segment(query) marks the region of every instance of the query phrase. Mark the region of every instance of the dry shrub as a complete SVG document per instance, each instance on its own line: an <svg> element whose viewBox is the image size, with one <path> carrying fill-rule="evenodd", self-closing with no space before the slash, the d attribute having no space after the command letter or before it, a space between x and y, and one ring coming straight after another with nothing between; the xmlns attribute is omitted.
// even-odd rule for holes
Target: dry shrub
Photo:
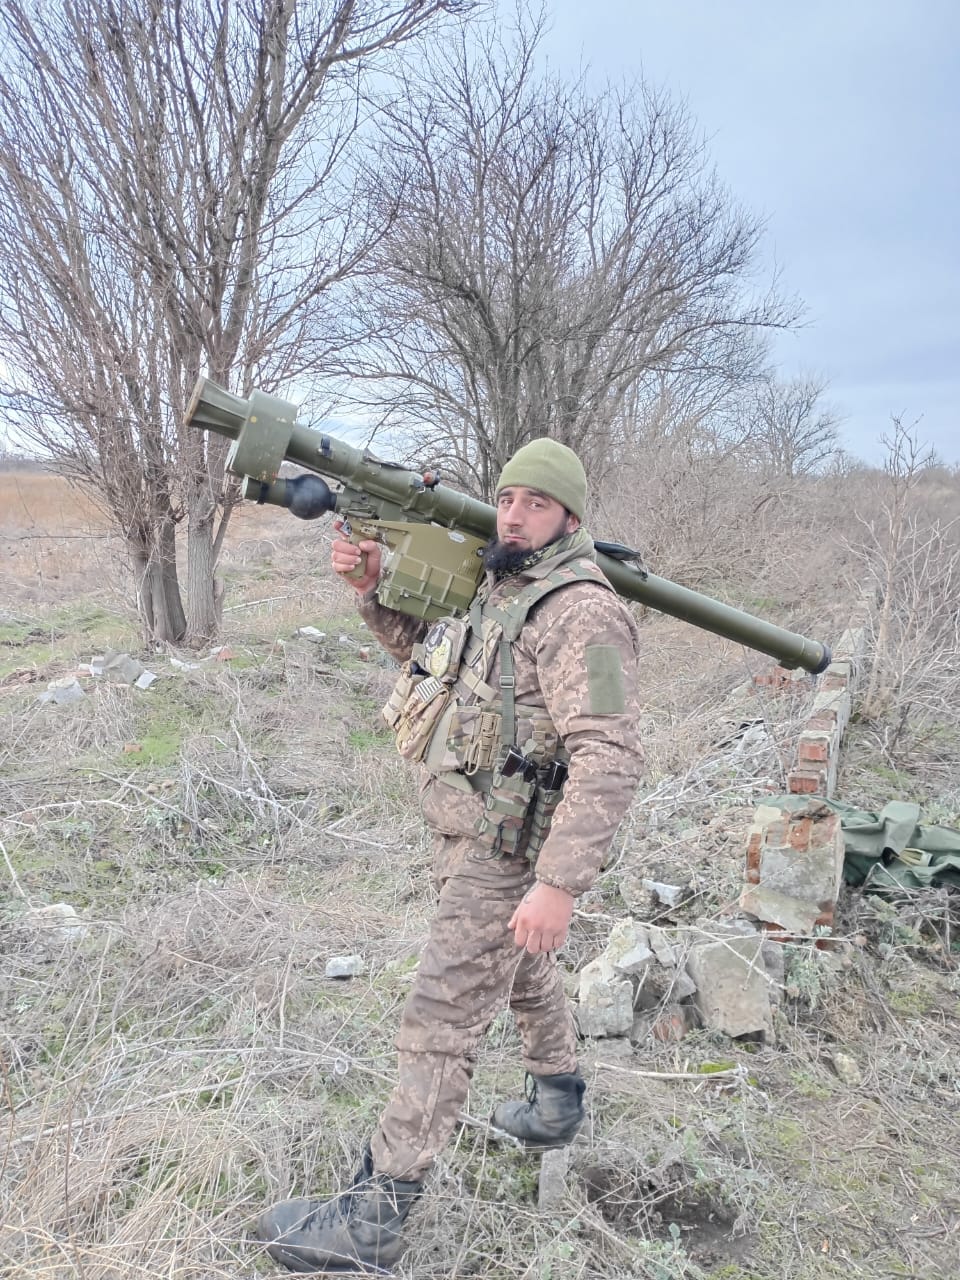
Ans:
<svg viewBox="0 0 960 1280"><path fill-rule="evenodd" d="M842 586L851 558L838 541L838 531L853 527L841 478L832 476L771 477L752 465L736 450L697 447L667 439L647 450L640 461L627 463L605 481L592 527L640 549L651 571L796 631L824 638L841 633L850 614Z"/></svg>
<svg viewBox="0 0 960 1280"><path fill-rule="evenodd" d="M884 746L891 750L905 746L916 748L931 733L942 728L945 709L960 704L960 518L944 523L932 518L924 506L911 510L894 495L893 502L881 504L880 513L866 527L866 535L856 549L863 568L863 579L873 585L878 594L869 677L863 700L863 715L882 725Z"/></svg>
<svg viewBox="0 0 960 1280"><path fill-rule="evenodd" d="M297 905L271 891L262 876L222 888L199 884L146 910L131 907L116 921L91 922L85 937L69 940L15 926L5 958L9 997L22 1013L3 1046L12 1116L0 1194L4 1202L0 1255L12 1275L155 1276L220 1276L258 1256L256 1246L240 1248L255 1208L293 1185L332 1179L330 1160L356 1148L354 1133L367 1131L374 1117L367 1099L385 1087L397 994L397 920L366 905L354 914L337 901L323 906L322 876L314 879L310 901ZM363 948L369 976L345 986L323 978L324 961L333 952ZM37 1000L35 992L58 973L58 1000Z"/></svg>

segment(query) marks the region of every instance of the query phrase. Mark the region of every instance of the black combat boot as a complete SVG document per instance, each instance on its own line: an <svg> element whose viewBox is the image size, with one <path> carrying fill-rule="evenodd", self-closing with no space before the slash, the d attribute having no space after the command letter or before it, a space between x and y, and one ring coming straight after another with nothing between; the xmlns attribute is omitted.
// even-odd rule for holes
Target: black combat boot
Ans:
<svg viewBox="0 0 960 1280"><path fill-rule="evenodd" d="M406 1218L421 1189L421 1182L395 1180L374 1172L369 1146L350 1189L327 1202L304 1199L293 1199L282 1202L262 1214L259 1220L259 1237L274 1260L294 1272L337 1271L352 1273L375 1273L388 1270L402 1253L401 1231Z"/></svg>
<svg viewBox="0 0 960 1280"><path fill-rule="evenodd" d="M491 1116L491 1125L520 1139L526 1146L533 1148L548 1148L562 1146L572 1141L584 1118L583 1096L587 1085L578 1072L547 1076L539 1076L528 1073L526 1077L526 1101L500 1103Z"/></svg>

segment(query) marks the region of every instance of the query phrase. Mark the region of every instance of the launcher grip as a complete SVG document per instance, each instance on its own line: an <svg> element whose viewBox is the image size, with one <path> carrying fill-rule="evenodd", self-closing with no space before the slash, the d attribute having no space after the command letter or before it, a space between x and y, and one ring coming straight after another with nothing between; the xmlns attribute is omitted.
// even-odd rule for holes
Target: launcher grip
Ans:
<svg viewBox="0 0 960 1280"><path fill-rule="evenodd" d="M366 575L367 569L367 553L361 551L360 558L355 568L342 576L352 580L360 580ZM366 540L365 536L362 532L352 531L347 536L347 541L358 547L361 540Z"/></svg>
<svg viewBox="0 0 960 1280"><path fill-rule="evenodd" d="M388 541L376 522L370 522L368 517L356 518L356 524L345 514L340 517L337 528L340 538L359 548L361 541L374 541L383 545ZM368 553L361 550L358 564L350 571L341 575L346 578L355 581L360 581L368 574Z"/></svg>

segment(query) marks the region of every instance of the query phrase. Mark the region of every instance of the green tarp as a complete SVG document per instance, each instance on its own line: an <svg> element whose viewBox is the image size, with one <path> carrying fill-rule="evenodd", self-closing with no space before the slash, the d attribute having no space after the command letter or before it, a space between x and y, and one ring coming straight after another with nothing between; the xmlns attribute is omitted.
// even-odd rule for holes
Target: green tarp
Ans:
<svg viewBox="0 0 960 1280"><path fill-rule="evenodd" d="M849 884L873 890L950 886L960 889L960 830L920 823L921 810L918 804L896 800L888 802L878 814L819 796L779 796L768 802L791 812L799 812L811 804L823 804L840 816L845 846L844 879Z"/></svg>

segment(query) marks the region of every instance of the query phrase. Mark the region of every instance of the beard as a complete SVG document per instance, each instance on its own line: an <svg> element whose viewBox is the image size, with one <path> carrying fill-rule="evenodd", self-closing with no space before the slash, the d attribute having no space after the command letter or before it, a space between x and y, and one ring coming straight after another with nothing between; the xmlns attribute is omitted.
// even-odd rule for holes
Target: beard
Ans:
<svg viewBox="0 0 960 1280"><path fill-rule="evenodd" d="M485 568L501 576L508 576L520 571L530 557L536 553L529 550L515 548L501 542L498 538L494 536L483 551L483 563Z"/></svg>
<svg viewBox="0 0 960 1280"><path fill-rule="evenodd" d="M567 524L570 513L565 510L559 519L555 530L545 543L535 548L517 548L501 541L495 532L483 552L482 560L485 568L493 572L500 578L515 574L542 559L550 547L568 535Z"/></svg>

